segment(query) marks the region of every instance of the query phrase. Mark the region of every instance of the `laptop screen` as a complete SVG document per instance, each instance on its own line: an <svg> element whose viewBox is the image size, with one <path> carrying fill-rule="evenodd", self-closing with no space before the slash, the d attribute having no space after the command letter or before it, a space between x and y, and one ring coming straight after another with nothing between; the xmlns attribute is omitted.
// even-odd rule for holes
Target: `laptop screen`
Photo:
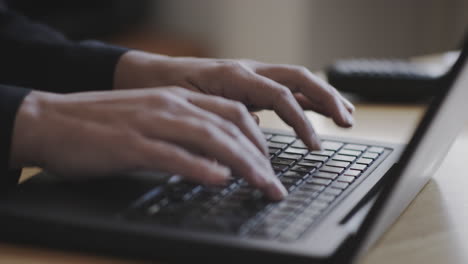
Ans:
<svg viewBox="0 0 468 264"><path fill-rule="evenodd" d="M386 176L385 182L377 199L362 225L356 236L357 241L356 246L358 250L350 250L356 253L363 253L371 246L383 231L388 228L414 198L435 172L443 160L458 135L468 121L468 105L466 101L468 97L468 63L466 58L468 54L468 36L464 44L463 49L457 61L450 71L441 80L441 89L439 94L430 105L402 155L394 170Z"/></svg>

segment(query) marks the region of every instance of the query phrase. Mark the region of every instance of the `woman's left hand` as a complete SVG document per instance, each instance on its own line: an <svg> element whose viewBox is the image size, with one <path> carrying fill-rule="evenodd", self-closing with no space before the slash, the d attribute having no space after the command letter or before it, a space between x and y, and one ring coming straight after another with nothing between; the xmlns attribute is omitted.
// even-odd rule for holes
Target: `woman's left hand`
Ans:
<svg viewBox="0 0 468 264"><path fill-rule="evenodd" d="M355 107L333 87L313 74L305 68L300 66L280 64L270 64L249 60L199 59L201 58L171 57L163 56L137 51L130 51L122 56L116 68L114 89L120 89L139 88L174 85L206 94L221 96L236 101L241 102L251 109L272 109L289 125L294 129L297 134L308 147L314 149L320 149L320 141L311 124L302 110L311 110L333 119L336 124L342 127L351 127L353 123L352 113Z"/></svg>

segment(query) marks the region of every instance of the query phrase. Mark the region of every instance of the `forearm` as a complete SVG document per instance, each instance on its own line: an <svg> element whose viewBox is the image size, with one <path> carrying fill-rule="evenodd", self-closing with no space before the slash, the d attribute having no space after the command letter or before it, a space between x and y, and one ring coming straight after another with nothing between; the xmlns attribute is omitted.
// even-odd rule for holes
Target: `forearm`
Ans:
<svg viewBox="0 0 468 264"><path fill-rule="evenodd" d="M60 33L43 25L32 22L26 18L9 11L0 10L0 55L1 59L0 64L0 83L18 86L29 87L40 90L62 93L96 90L111 90L113 86L113 81L116 64L121 56L128 50L96 42L74 42L67 39Z"/></svg>

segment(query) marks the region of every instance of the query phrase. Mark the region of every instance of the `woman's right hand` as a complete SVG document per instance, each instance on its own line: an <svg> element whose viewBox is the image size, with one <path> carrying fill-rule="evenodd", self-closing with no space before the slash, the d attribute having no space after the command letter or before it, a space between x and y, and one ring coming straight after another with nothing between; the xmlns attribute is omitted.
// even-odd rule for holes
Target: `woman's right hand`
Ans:
<svg viewBox="0 0 468 264"><path fill-rule="evenodd" d="M159 170L181 175L190 180L208 184L222 184L230 178L231 174L242 176L250 184L266 193L271 199L278 200L283 198L287 192L276 177L266 156L267 148L263 135L243 104L216 96L206 95L175 87L152 89L138 89L115 91L91 92L61 95L35 91L26 96L17 114L13 137L10 164L12 168L19 168L25 165L37 165L51 172L71 178L104 176L118 173Z"/></svg>

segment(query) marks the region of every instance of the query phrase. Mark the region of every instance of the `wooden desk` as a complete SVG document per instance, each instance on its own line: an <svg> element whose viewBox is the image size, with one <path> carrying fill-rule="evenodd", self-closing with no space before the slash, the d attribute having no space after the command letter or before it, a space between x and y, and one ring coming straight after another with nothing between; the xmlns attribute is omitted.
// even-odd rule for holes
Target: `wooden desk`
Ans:
<svg viewBox="0 0 468 264"><path fill-rule="evenodd" d="M468 239L468 174L464 166L468 155L468 126L451 149L440 169L400 218L398 221L366 255L360 262L364 264L409 263L468 263L468 244L464 241ZM357 104L356 127L350 130L340 129L333 125L331 121L312 113L308 113L318 131L322 134L336 135L350 137L364 137L369 139L396 142L404 142L409 138L416 122L424 111L424 106L375 105ZM108 263L137 263L134 261L86 255L39 248L0 244L0 263L89 263L99 264ZM289 128L270 112L266 111L261 113L262 126L273 128ZM30 169L25 174L31 173Z"/></svg>

